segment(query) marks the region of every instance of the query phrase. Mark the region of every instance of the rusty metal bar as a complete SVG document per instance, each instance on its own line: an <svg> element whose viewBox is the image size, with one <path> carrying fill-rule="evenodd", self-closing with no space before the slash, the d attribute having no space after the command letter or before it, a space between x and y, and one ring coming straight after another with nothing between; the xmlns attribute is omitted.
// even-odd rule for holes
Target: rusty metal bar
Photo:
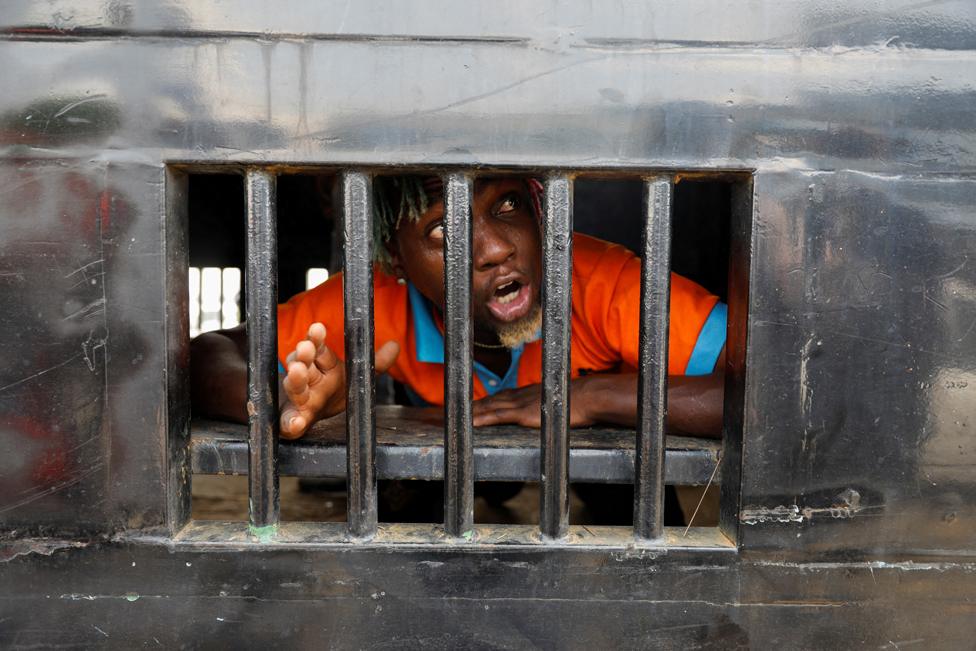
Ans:
<svg viewBox="0 0 976 651"><path fill-rule="evenodd" d="M344 329L347 394L346 413L347 457L347 487L348 493L347 520L349 533L355 537L369 537L375 534L377 525L377 499L375 469L374 356L372 248L372 180L368 175L357 172L347 172L342 175L342 192L345 258L343 279L344 299Z"/></svg>
<svg viewBox="0 0 976 651"><path fill-rule="evenodd" d="M455 536L462 536L473 528L474 490L472 407L473 388L472 377L472 354L473 333L471 315L472 240L471 219L472 182L469 176L459 173L447 175L445 182L444 252L446 297L445 302L445 373L444 512L446 533Z"/></svg>
<svg viewBox="0 0 976 651"><path fill-rule="evenodd" d="M570 369L570 356L573 196L572 180L566 176L552 176L545 181L543 230L543 285L542 289L543 323L542 401L541 406L541 481L542 485L540 523L541 532L544 537L557 538L564 536L568 528L569 499L568 484L569 459Z"/></svg>
<svg viewBox="0 0 976 651"><path fill-rule="evenodd" d="M635 467L634 535L639 540L657 540L663 535L663 517L665 434L667 391L671 229L673 182L670 176L658 176L645 180L644 192L645 224L643 242L639 344L638 419Z"/></svg>
<svg viewBox="0 0 976 651"><path fill-rule="evenodd" d="M252 534L264 539L274 534L279 521L278 446L278 425L277 312L276 176L267 170L248 169L245 180L247 225L246 258L246 324L248 339L248 397L247 410L249 417L249 520Z"/></svg>

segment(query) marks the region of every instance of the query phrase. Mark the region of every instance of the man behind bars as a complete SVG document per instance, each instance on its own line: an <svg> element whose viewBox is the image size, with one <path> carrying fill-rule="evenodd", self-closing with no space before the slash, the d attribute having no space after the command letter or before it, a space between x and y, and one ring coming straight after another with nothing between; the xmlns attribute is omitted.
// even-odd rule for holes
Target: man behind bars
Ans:
<svg viewBox="0 0 976 651"><path fill-rule="evenodd" d="M516 424L533 427L540 425L542 355L540 302L542 271L540 186L536 180L508 177L475 180L472 204L472 309L474 344L474 425ZM413 404L444 405L443 309L444 305L444 209L442 181L434 177L399 176L374 179L374 309L377 374L385 372L404 385ZM576 232L573 242L571 343L571 425L578 426L601 422L634 426L636 419L641 260L624 248ZM278 308L278 350L282 379L281 436L290 439L301 437L315 421L343 412L346 397L343 332L343 291L341 273L317 287L297 295ZM670 301L668 419L670 431L717 437L721 428L726 308L717 298L689 280L672 273ZM246 346L243 326L234 329L203 334L192 342L194 409L209 416L246 422Z"/></svg>

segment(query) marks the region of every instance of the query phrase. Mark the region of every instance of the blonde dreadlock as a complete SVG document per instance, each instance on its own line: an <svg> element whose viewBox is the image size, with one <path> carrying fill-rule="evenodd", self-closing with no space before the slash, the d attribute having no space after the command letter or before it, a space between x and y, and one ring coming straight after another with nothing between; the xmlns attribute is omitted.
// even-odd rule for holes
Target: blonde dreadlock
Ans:
<svg viewBox="0 0 976 651"><path fill-rule="evenodd" d="M386 245L394 235L404 217L414 222L419 221L421 215L429 209L428 192L424 189L423 176L398 176L394 177L376 177L373 182L373 219L374 259L384 271L391 272L392 259Z"/></svg>

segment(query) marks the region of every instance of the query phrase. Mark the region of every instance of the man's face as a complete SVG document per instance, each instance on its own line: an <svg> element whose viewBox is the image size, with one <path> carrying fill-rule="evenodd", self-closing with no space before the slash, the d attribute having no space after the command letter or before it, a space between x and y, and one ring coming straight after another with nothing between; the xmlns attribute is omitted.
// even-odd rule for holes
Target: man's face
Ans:
<svg viewBox="0 0 976 651"><path fill-rule="evenodd" d="M480 340L491 338L500 331L509 330L537 317L541 283L541 242L539 226L525 182L517 178L479 180L475 182L472 210L473 227L472 250L473 271L472 278L473 312L475 335ZM444 305L444 207L442 199L438 198L417 222L403 219L394 237L394 267L416 286L421 293L442 309Z"/></svg>

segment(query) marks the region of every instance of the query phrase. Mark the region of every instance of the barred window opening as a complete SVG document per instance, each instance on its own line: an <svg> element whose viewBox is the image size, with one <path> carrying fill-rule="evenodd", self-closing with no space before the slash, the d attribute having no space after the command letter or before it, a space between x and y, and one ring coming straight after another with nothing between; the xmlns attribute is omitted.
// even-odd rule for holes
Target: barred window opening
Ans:
<svg viewBox="0 0 976 651"><path fill-rule="evenodd" d="M190 230L189 313L191 334L243 324L246 309L245 185L239 172L225 174L190 174L189 213ZM443 425L405 405L418 404L415 388L384 375L375 381L377 514L363 516L374 522L443 523L445 517L441 462L424 458L432 447L441 455ZM343 212L340 173L275 174L278 281L278 303L320 284L343 269ZM711 175L684 178L664 175L669 180L670 268L724 304L728 299L729 237L732 209L731 194L745 176ZM553 532L566 525L635 527L633 430L600 423L570 430L568 483L565 512L556 516ZM543 486L539 484L539 430L507 426L500 429L474 428L474 489L470 522L459 526L507 524L538 525L544 514ZM338 416L316 426L309 436L294 442L282 441L275 458L280 474L281 521L344 522L347 518L345 418ZM193 429L193 519L247 520L247 442L237 430L196 416ZM713 473L722 445L715 440L668 436L666 462L661 464L666 490L649 498L661 504L659 526L715 526L718 522L720 473ZM640 177L581 176L570 179L570 208L573 232L618 244L639 256L644 249L647 181ZM472 379L487 389L492 382L513 381L502 372L484 375L476 364ZM545 186L526 195L540 204L532 210L545 211ZM608 368L574 368L576 375L603 374ZM468 177L470 192L481 177ZM543 175L506 177L545 180ZM440 313L434 308L435 325L440 329ZM372 257L384 264L384 253Z"/></svg>

